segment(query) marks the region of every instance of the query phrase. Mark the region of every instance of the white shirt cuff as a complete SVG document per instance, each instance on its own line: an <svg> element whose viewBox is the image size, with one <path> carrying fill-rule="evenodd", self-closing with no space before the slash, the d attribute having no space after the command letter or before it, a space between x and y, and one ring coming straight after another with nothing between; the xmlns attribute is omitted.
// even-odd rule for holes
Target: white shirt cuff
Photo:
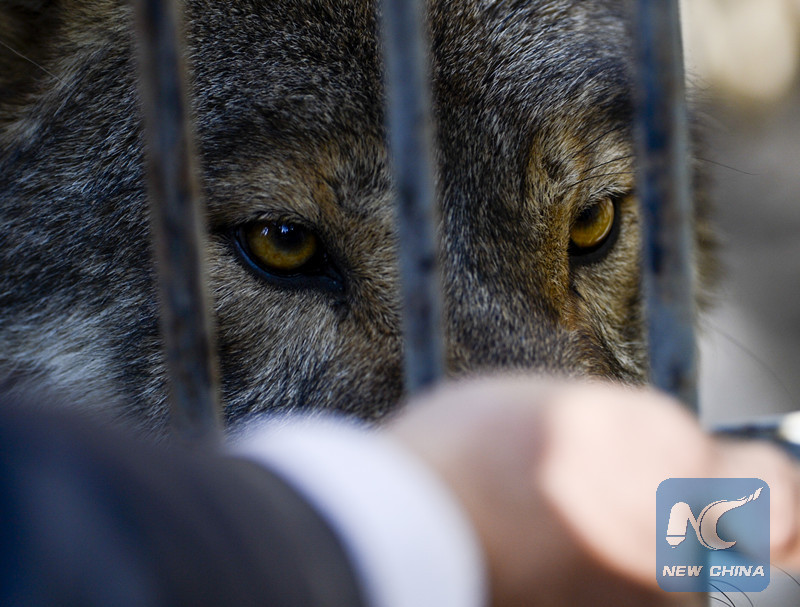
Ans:
<svg viewBox="0 0 800 607"><path fill-rule="evenodd" d="M332 417L290 417L272 420L240 437L232 447L233 453L264 464L303 494L339 536L360 580L368 603L374 607L478 607L488 603L483 557L476 534L461 507L440 480L421 462L387 437L360 427L349 421Z"/></svg>

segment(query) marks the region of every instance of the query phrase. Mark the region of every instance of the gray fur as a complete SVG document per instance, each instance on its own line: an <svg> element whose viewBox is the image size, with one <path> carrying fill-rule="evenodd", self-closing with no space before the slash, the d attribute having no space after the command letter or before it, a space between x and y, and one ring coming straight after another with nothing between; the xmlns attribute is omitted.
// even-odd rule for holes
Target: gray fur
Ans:
<svg viewBox="0 0 800 607"><path fill-rule="evenodd" d="M209 220L209 279L213 295L227 419L234 420L253 411L295 408L334 408L374 420L393 408L401 397L401 345L394 230L382 113L381 67L374 6L365 0L186 1L193 104ZM646 380L646 363L638 275L639 226L633 187L630 42L624 0L464 1L434 0L430 7L434 97L439 149L438 172L449 372L456 376L494 369L533 369L553 373L604 376L638 384ZM0 117L0 375L29 378L80 401L101 403L158 431L165 419L165 389L157 321L142 168L141 134L129 9L114 0L18 2L0 4L0 37L37 62L41 69L0 48ZM236 226L263 217L300 220L315 228L344 277L343 294L273 285L249 272L234 250L231 233ZM609 255L595 264L575 265L567 254L570 225L583 204L603 194L621 197L620 235ZM710 244L704 195L698 194L698 238L704 260Z"/></svg>

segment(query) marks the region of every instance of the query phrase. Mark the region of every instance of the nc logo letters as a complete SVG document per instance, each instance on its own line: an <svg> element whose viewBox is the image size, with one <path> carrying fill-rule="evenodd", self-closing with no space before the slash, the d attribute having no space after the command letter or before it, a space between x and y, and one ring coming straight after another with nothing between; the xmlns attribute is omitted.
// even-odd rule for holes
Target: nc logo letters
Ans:
<svg viewBox="0 0 800 607"><path fill-rule="evenodd" d="M763 487L759 487L754 493L736 500L718 500L707 505L695 519L689 504L685 502L676 502L671 509L666 538L671 546L676 547L686 539L687 524L691 523L699 542L708 549L717 550L724 550L734 546L736 541L726 541L720 538L717 531L717 527L721 516L729 511L742 506L758 498L761 494Z"/></svg>

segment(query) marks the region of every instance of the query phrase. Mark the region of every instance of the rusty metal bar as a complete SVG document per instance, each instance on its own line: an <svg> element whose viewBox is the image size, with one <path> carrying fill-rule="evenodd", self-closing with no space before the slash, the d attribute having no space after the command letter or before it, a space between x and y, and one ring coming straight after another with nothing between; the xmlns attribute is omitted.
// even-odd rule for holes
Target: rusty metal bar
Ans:
<svg viewBox="0 0 800 607"><path fill-rule="evenodd" d="M191 139L179 25L179 9L175 0L136 0L134 4L139 42L141 100L145 121L146 157L150 204L150 216L161 306L161 325L167 369L172 422L180 436L194 442L216 443L219 436L219 382L203 268L205 244L201 198Z"/></svg>
<svg viewBox="0 0 800 607"><path fill-rule="evenodd" d="M694 335L694 303L692 270L693 244L690 227L692 207L690 191L688 118L686 103L678 0L637 0L634 24L636 39L637 89L638 94L636 123L638 164L638 190L643 216L643 270L652 384L677 397L691 409L697 412L696 367L696 349Z"/></svg>
<svg viewBox="0 0 800 607"><path fill-rule="evenodd" d="M443 352L441 286L438 268L436 230L438 216L435 207L430 80L424 4L419 0L383 0L383 36L386 70L387 104L387 121L395 184L399 242L399 257L402 288L406 389L412 393L440 379L444 371Z"/></svg>

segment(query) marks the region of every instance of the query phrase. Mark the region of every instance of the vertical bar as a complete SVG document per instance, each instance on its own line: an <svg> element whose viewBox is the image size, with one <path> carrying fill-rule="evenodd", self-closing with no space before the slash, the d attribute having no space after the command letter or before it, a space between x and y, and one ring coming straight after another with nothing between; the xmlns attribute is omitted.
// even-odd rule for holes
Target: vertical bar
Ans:
<svg viewBox="0 0 800 607"><path fill-rule="evenodd" d="M412 393L440 379L444 373L443 351L441 287L439 275L436 238L437 216L435 205L430 99L428 46L424 26L425 19L424 6L422 0L384 0L382 4L387 96L387 120L396 191L402 297L404 312L403 322L405 343L406 389Z"/></svg>
<svg viewBox="0 0 800 607"><path fill-rule="evenodd" d="M643 274L652 384L678 397L690 409L697 411L696 370L696 355L694 335L694 301L692 271L693 245L690 227L692 213L690 193L688 117L686 103L678 0L636 0L636 10L637 116L638 189L643 215Z"/></svg>
<svg viewBox="0 0 800 607"><path fill-rule="evenodd" d="M146 154L151 223L161 306L161 325L167 367L172 423L183 438L197 442L215 443L218 439L219 417L218 373L212 339L207 296L203 271L205 246L200 193L190 134L178 21L179 9L175 0L135 0L141 78L140 87L145 122Z"/></svg>

